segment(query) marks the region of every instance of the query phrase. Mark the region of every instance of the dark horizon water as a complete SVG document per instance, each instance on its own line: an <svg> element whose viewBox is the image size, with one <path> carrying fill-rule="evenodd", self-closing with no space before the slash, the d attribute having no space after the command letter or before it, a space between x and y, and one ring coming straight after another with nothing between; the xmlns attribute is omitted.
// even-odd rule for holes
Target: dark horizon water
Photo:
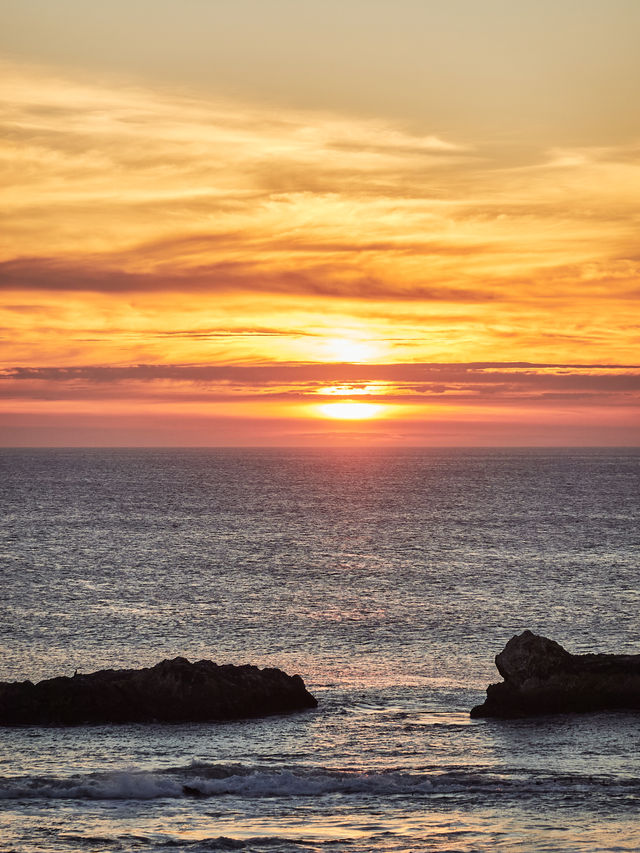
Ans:
<svg viewBox="0 0 640 853"><path fill-rule="evenodd" d="M602 651L638 653L640 453L639 449L166 449L20 449L0 451L1 558L3 614L0 630L0 680L36 679L109 667L144 666L176 655L283 668L300 674L320 702L317 710L289 716L222 724L0 729L0 850L35 851L312 851L625 851L640 850L638 829L640 728L636 714L605 714L508 722L469 719L468 710L498 676L492 659L511 636L527 628L557 640L572 652ZM198 801L183 795L183 784L197 786L209 796Z"/></svg>

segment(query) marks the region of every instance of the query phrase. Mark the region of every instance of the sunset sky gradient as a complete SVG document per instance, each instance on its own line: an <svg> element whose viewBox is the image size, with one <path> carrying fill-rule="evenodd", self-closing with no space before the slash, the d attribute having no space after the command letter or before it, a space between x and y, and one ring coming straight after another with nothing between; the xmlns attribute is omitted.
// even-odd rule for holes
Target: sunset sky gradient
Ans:
<svg viewBox="0 0 640 853"><path fill-rule="evenodd" d="M640 4L635 0L492 0L455 2L270 0L111 0L109 5L73 0L5 0L0 4L2 227L0 231L0 442L5 445L637 445L640 434L640 241L640 117L638 110Z"/></svg>

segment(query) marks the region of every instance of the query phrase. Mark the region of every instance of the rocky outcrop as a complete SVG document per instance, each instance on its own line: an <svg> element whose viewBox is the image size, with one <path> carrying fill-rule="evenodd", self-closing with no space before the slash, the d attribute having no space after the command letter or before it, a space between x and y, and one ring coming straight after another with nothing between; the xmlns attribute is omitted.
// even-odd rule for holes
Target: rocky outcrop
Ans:
<svg viewBox="0 0 640 853"><path fill-rule="evenodd" d="M640 655L585 654L581 655L570 654L556 642L535 634L528 630L509 640L504 649L494 660L504 682L488 686L486 702L473 708L471 717L490 717L513 718L537 715L626 709L640 711Z"/></svg>
<svg viewBox="0 0 640 853"><path fill-rule="evenodd" d="M302 679L299 675L290 676L278 669L249 666L218 665L208 660L191 663L184 658L179 657L172 660L165 660L153 667L134 670L104 670L85 675L48 679L35 684L31 682L0 682L0 725L69 725L85 723L169 722L224 720L284 713L317 706L317 701L306 689Z"/></svg>

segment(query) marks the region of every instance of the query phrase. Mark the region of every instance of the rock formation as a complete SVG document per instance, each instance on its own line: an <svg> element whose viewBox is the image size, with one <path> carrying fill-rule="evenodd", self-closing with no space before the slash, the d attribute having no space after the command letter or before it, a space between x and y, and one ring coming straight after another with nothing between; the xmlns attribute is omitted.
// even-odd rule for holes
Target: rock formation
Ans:
<svg viewBox="0 0 640 853"><path fill-rule="evenodd" d="M640 655L585 654L573 656L557 643L527 630L509 640L504 649L494 660L504 682L488 686L486 702L471 709L471 717L517 718L536 715L623 709L640 711Z"/></svg>
<svg viewBox="0 0 640 853"><path fill-rule="evenodd" d="M31 682L0 682L0 725L67 725L87 723L170 722L225 720L283 713L317 706L317 701L306 689L302 679L299 675L290 676L278 669L249 666L218 665L208 660L191 663L184 658L178 657L147 668L132 670L103 670L90 674L48 679L35 684Z"/></svg>

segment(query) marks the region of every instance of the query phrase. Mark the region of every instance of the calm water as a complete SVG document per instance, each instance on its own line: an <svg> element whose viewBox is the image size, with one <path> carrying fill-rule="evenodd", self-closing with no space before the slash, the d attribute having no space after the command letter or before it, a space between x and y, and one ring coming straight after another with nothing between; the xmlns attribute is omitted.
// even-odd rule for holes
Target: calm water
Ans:
<svg viewBox="0 0 640 853"><path fill-rule="evenodd" d="M512 635L528 628L556 639L571 651L640 652L638 616L640 601L640 451L425 451L15 450L0 454L1 570L0 680L36 679L112 667L151 665L168 656L274 666L300 673L320 703L317 710L285 717L220 724L0 729L0 852L70 851L146 853L181 851L461 851L640 851L640 718L627 713L510 722L468 719L490 681L499 680L492 659ZM182 795L185 782L210 795L197 800Z"/></svg>

